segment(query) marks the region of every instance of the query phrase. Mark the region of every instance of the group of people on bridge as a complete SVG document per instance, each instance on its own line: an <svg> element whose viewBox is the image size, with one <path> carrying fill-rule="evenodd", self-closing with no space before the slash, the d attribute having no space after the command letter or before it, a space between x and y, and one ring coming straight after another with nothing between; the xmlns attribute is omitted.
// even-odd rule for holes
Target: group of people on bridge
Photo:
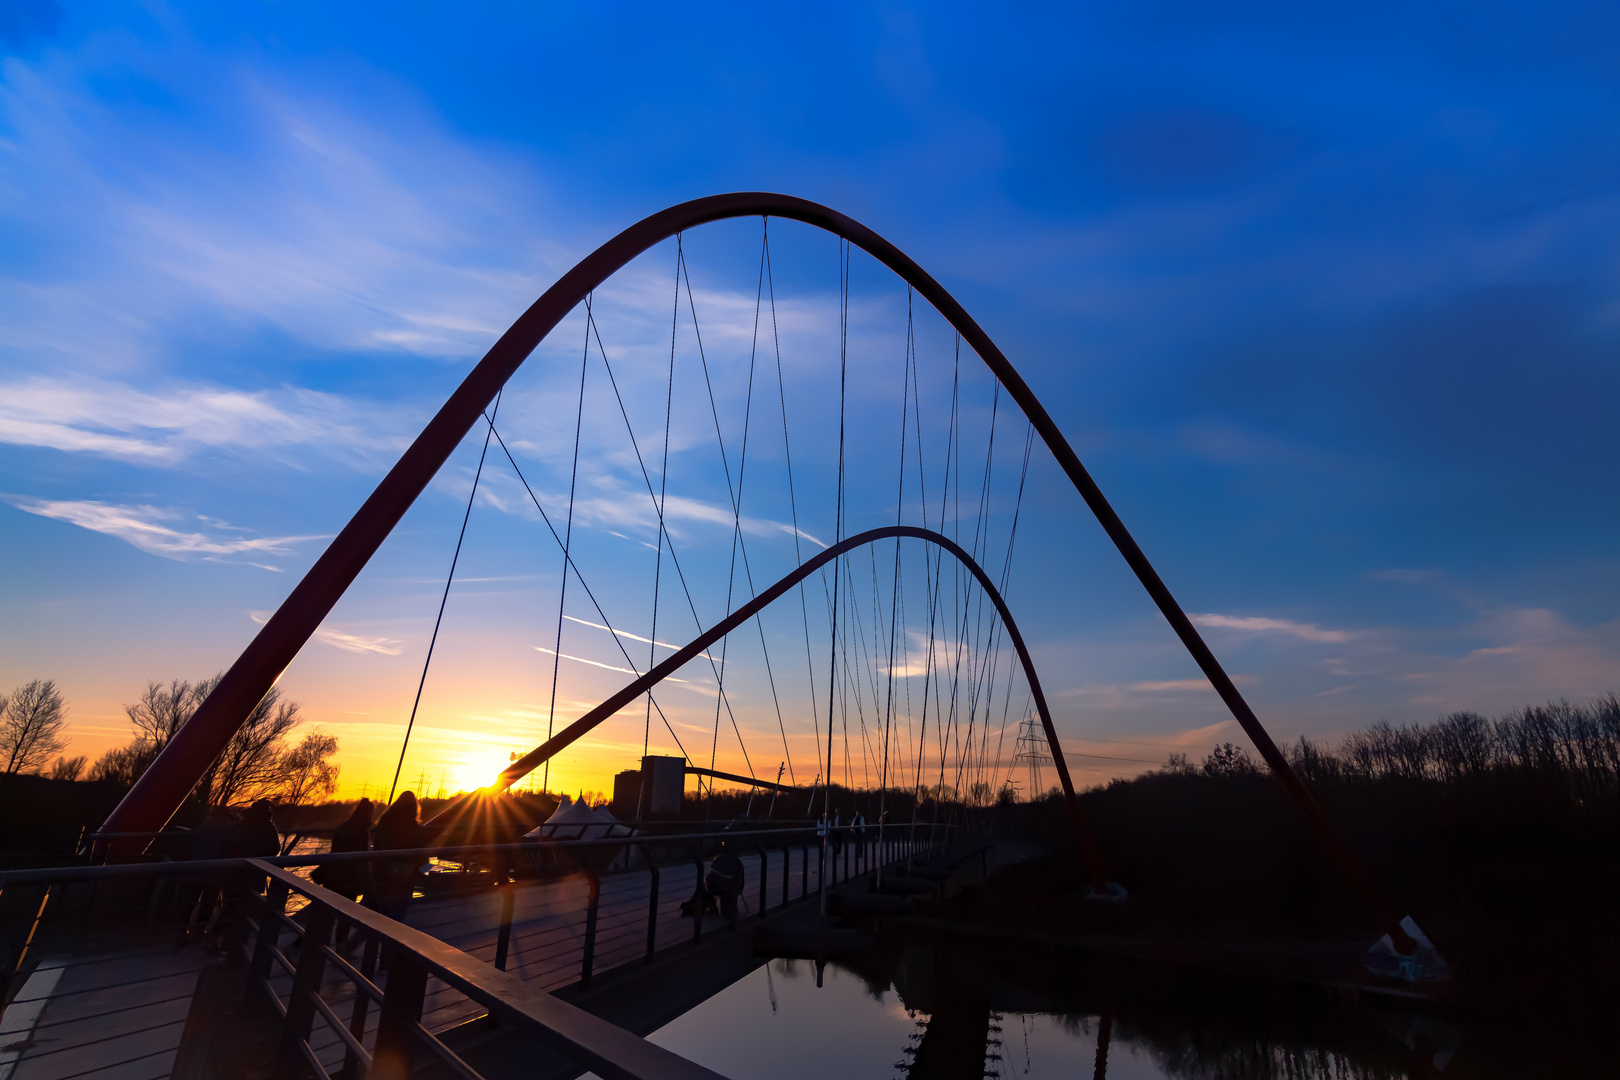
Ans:
<svg viewBox="0 0 1620 1080"><path fill-rule="evenodd" d="M185 851L175 849L171 855L194 860L267 857L285 854L282 836L275 822L273 804L261 798L239 816L227 808L214 808L190 837ZM337 861L317 866L310 877L316 884L392 919L403 919L412 896L417 858ZM368 798L359 799L348 818L333 832L330 853L421 850L431 842L430 829L420 822L417 796L407 789L372 823L376 805ZM221 874L196 882L182 942L190 941L202 923L201 937L205 948L217 952L232 931L246 886L239 875ZM730 844L723 840L700 881L697 911L715 910L735 926L738 918L738 904L745 887L744 865ZM846 824L839 812L819 817L816 834L835 860L842 858L847 845L858 862L865 857L870 838L866 817L857 809ZM338 944L347 944L348 925L344 922L338 929Z"/></svg>
<svg viewBox="0 0 1620 1080"><path fill-rule="evenodd" d="M170 844L166 854L192 860L274 857L286 853L271 801L261 798L239 815L225 806L211 809L197 829L190 833L183 848ZM417 859L406 858L373 861L347 861L318 866L311 876L315 883L391 918L402 919L410 901ZM330 849L333 853L423 849L430 841L429 831L419 820L418 800L412 791L402 792L373 825L375 803L363 797L333 835ZM223 873L193 882L189 915L181 939L184 944L199 936L205 949L217 952L233 929L246 885L238 874ZM339 927L338 942L346 941L347 923Z"/></svg>
<svg viewBox="0 0 1620 1080"><path fill-rule="evenodd" d="M833 812L830 823L825 813L818 819L817 836L829 841L835 858L840 857L846 843L852 845L856 859L863 858L868 840L868 826L865 816L857 808L848 824L844 824L838 812Z"/></svg>

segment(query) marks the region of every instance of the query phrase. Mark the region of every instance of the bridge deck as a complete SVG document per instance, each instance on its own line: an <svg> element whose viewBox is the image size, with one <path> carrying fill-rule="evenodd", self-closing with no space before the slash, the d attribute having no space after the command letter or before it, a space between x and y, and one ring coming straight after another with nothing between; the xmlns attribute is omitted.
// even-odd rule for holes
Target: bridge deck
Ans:
<svg viewBox="0 0 1620 1080"><path fill-rule="evenodd" d="M172 930L146 936L127 934L115 943L79 936L71 948L42 946L40 964L8 1009L0 1035L0 1080L156 1080L171 1073L198 973L218 958L195 946L175 947ZM507 971L548 991L580 982L589 885L583 873L559 880L516 883ZM644 956L652 876L641 870L602 874L593 970L600 973ZM493 891L413 902L404 922L489 963L494 961L500 922L500 895ZM696 891L697 867L690 863L661 867L655 941L659 951L692 939L693 924L679 909ZM436 980L430 981L423 1013L423 1025L440 1032L482 1014L482 1008ZM797 850L785 862L779 850L768 855L766 890L770 908L782 903L784 869L790 898L797 901L804 886L802 863ZM319 1018L310 1042L328 1069L342 1064L343 1045ZM745 918L758 912L760 860L758 854L743 854L747 880L739 910ZM324 983L322 995L346 1021L354 990L348 981L334 976ZM292 978L277 970L271 982L285 1001ZM377 1011L372 1008L363 1041L369 1050L374 1039ZM705 920L705 931L723 925L713 915ZM810 890L816 889L817 869L811 859Z"/></svg>

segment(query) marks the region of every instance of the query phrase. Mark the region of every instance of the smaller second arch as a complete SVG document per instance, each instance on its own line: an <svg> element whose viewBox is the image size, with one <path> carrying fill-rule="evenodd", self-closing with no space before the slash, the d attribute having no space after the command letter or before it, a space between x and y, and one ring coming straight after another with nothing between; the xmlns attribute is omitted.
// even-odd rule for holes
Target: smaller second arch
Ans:
<svg viewBox="0 0 1620 1080"><path fill-rule="evenodd" d="M1007 603L989 576L969 553L944 534L918 526L896 525L871 529L846 538L817 553L652 668L610 696L502 772L489 790L503 791L676 672L715 643L775 602L806 578L846 553L885 539L902 538L925 541L951 555L972 574L991 601L1013 645L1046 736L1065 797L1070 822L1084 867L1094 889L1104 891L1108 877L1096 840L1083 813L1057 736L1044 692L1025 641Z"/></svg>

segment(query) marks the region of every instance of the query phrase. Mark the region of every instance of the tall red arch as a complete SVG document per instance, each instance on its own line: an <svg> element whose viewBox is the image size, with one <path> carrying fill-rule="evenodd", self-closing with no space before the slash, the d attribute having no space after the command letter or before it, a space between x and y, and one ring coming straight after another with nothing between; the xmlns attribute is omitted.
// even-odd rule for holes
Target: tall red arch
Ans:
<svg viewBox="0 0 1620 1080"><path fill-rule="evenodd" d="M756 216L796 220L838 235L883 263L933 305L986 364L1016 402L1227 707L1314 828L1324 846L1368 902L1378 922L1404 953L1414 946L1388 899L1306 788L1100 490L1044 407L994 342L948 291L901 250L866 226L833 209L805 199L776 193L744 192L709 196L669 207L630 226L575 265L519 317L473 369L257 635L103 825L103 831L147 831L162 828L239 725L300 650L497 393L537 345L586 295L641 252L683 231L713 221Z"/></svg>

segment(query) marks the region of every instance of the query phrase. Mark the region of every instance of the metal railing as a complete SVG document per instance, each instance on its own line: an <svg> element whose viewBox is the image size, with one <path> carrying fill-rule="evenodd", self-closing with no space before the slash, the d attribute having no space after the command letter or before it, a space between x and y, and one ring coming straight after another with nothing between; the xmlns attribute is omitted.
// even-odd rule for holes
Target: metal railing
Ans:
<svg viewBox="0 0 1620 1080"><path fill-rule="evenodd" d="M168 861L0 872L0 991L12 995L26 978L28 988L12 1005L34 1009L33 1027L3 1041L24 1047L15 1080L33 1075L30 1062L94 1057L95 1068L144 1059L145 1075L165 1075L165 1054L177 1054L200 972L216 959L180 945L196 938L193 912L213 904L206 891L251 873L256 884L233 884L218 909L253 936L250 950L240 936L228 952L247 961L256 995L269 987L283 1026L299 1035L299 1070L313 1054L330 1073L346 1063L349 1078L366 1075L365 1058L388 1046L380 996L401 992L415 976L378 978L378 965L399 940L414 948L428 942L460 958L457 979L482 971L539 996L570 984L583 991L601 971L646 961L686 939L680 920L691 917L691 942L705 936L704 858L723 839L745 861L748 887L740 906L750 919L806 899L862 873L904 861L936 845L908 843L907 830L890 828L881 842L872 828L861 842L851 830L824 843L813 827L276 857L257 860ZM416 866L431 856L485 864L499 873L483 875L477 888L413 901L412 926L389 919L291 873L289 867L403 860ZM431 1034L486 1013L505 1014L486 1000L434 969L427 971L414 1023ZM366 941L362 957L353 962L331 947L330 930L343 924ZM321 995L320 978L344 986L336 1003ZM298 956L280 942L291 926L299 936ZM105 1011L86 1018L80 1003L93 1000ZM411 1045L438 1051L411 1029ZM411 992L395 1007L411 1013Z"/></svg>
<svg viewBox="0 0 1620 1080"><path fill-rule="evenodd" d="M435 977L500 1018L597 1074L616 1080L640 1080L647 1077L714 1078L714 1073L502 972L416 929L387 918L266 862L248 859L249 865L270 879L252 945L243 944L251 986L262 990L282 1018L276 1076L293 1080L307 1067L321 1080L332 1075L309 1045L314 1022L318 1017L342 1042L345 1049L344 1076L383 1080L405 1080L424 1049L457 1076L473 1080L479 1075L420 1022L428 979ZM359 969L328 944L339 920L366 934L368 943ZM328 968L336 971L355 991L347 1024L320 993ZM302 926L284 913L287 897L296 892L309 900ZM285 1004L270 978L272 964L280 965L293 979ZM374 1044L369 1052L361 1041L372 1004L379 1009ZM278 945L285 928L298 935L298 957L295 964ZM379 949L386 949L390 963L384 987L373 980Z"/></svg>

